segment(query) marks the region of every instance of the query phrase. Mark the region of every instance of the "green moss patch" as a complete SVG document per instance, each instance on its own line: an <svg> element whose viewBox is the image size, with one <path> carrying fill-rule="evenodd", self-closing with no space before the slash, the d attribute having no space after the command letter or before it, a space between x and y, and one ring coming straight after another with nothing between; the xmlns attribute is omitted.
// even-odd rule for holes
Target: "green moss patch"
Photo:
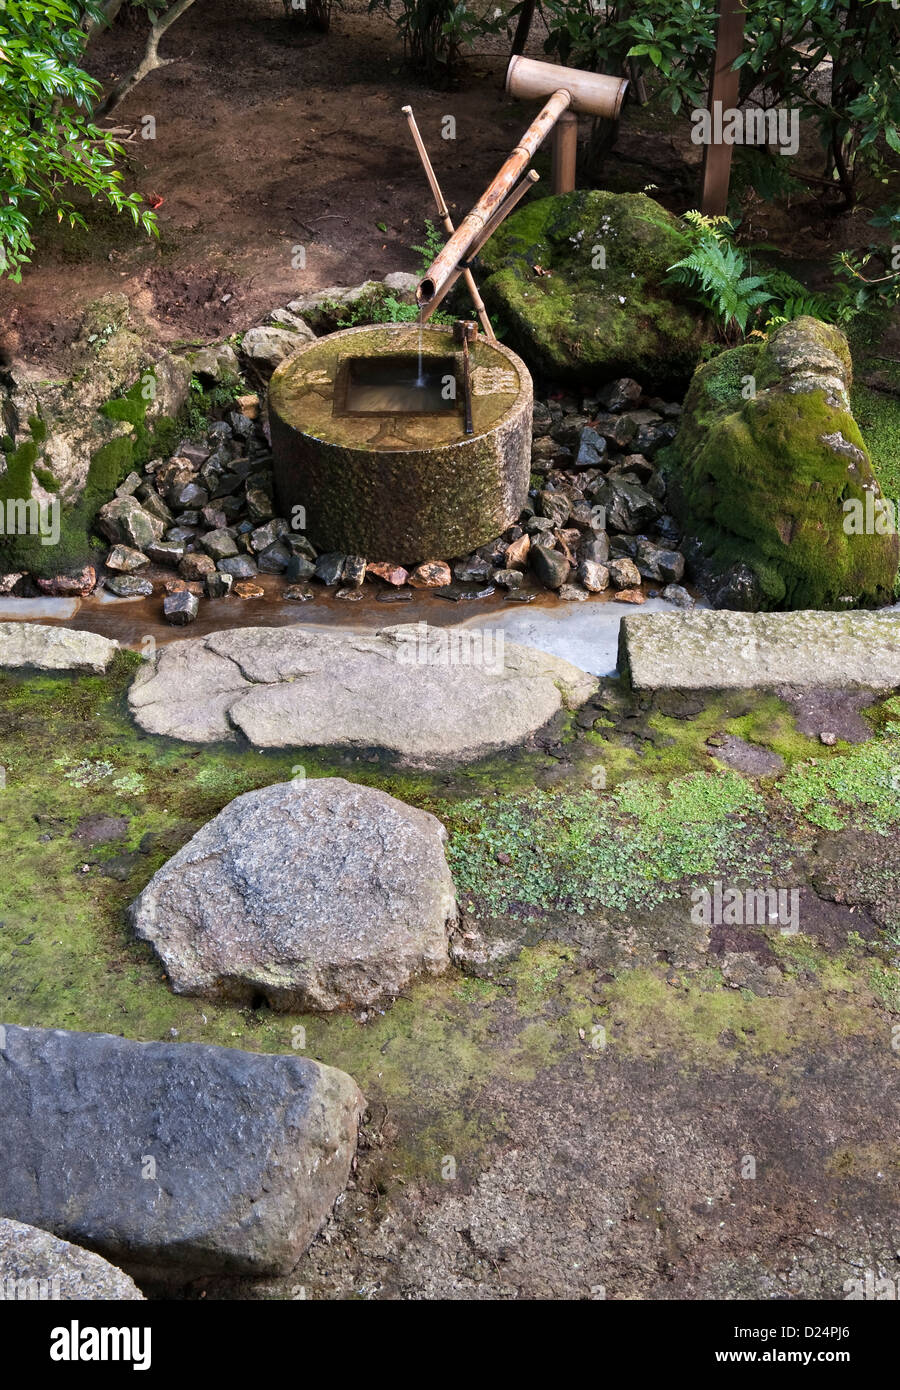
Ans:
<svg viewBox="0 0 900 1390"><path fill-rule="evenodd" d="M663 283L669 267L686 253L686 241L676 219L646 195L582 191L527 202L501 226L480 253L489 276L482 287L487 301L508 326L510 342L539 370L555 380L597 381L598 376L628 373L659 388L685 382L699 359L706 330L700 315L675 299L673 289Z"/></svg>

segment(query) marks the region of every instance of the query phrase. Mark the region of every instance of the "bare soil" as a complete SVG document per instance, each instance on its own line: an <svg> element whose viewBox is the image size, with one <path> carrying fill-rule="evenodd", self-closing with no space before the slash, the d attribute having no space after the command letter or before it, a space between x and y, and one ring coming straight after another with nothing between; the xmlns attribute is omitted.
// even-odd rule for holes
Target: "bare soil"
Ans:
<svg viewBox="0 0 900 1390"><path fill-rule="evenodd" d="M7 355L62 367L84 304L106 291L124 291L164 343L204 342L243 330L303 291L416 268L425 217L435 217L432 201L400 107L411 102L452 211L461 216L486 186L536 110L507 100L502 89L509 41L489 40L464 63L452 91L428 86L404 63L398 34L387 16L367 14L365 0L347 0L327 35L307 33L285 18L280 0L199 0L163 41L162 53L175 61L147 77L110 119L128 150L124 181L158 206L160 240L152 241L101 205L90 211L89 230L72 232L49 217L38 227L35 256L20 285L0 281L0 349ZM701 150L690 142L690 122L655 103L628 106L616 146L603 171L603 183L614 188L647 191L676 212L697 205ZM817 197L788 210L751 206L744 231L784 247L815 274L826 269L832 250L871 239L865 205L854 217L834 219ZM138 21L118 24L90 45L87 66L107 88L132 67L143 49L145 29ZM797 163L820 174L821 153L810 130ZM456 120L456 140L442 139L442 120L449 114ZM536 22L529 51L541 56L544 33ZM541 151L535 165L546 178L550 155ZM155 119L155 139L144 139L147 115Z"/></svg>

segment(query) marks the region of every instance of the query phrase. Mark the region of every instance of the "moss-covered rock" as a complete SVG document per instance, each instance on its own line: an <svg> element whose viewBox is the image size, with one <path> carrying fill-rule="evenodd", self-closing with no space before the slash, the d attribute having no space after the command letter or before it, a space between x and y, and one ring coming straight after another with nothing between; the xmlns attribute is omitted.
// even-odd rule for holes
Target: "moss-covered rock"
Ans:
<svg viewBox="0 0 900 1390"><path fill-rule="evenodd" d="M645 195L582 190L527 203L504 223L482 250L481 259L489 275L482 288L489 306L509 325L510 341L531 365L556 380L581 380L627 373L658 389L686 382L698 360L707 330L697 312L677 302L675 289L663 284L668 269L687 252L687 243L676 218Z"/></svg>
<svg viewBox="0 0 900 1390"><path fill-rule="evenodd" d="M699 540L698 554L719 606L771 609L834 608L877 605L891 601L898 562L898 536L875 523L856 534L846 504L857 503L863 516L874 517L881 490L848 400L853 368L846 339L838 329L807 316L781 326L768 340L744 344L699 367L693 378L675 444L660 457L670 480L670 502L689 533Z"/></svg>
<svg viewBox="0 0 900 1390"><path fill-rule="evenodd" d="M60 380L45 379L17 363L3 375L0 392L0 410L6 467L0 476L0 502L34 499L45 504L57 498L62 506L59 544L48 545L35 534L0 534L0 570L23 570L42 577L80 568L91 558L90 527L96 512L132 468L175 446L177 416L185 409L191 370L186 360L161 350L132 315L128 297L113 293L91 303L85 311L79 334L71 349L72 375Z"/></svg>

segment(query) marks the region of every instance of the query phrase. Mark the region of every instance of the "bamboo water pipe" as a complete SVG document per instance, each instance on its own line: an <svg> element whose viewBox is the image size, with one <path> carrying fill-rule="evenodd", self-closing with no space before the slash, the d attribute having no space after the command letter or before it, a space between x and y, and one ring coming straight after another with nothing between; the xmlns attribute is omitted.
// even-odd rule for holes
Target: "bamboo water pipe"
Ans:
<svg viewBox="0 0 900 1390"><path fill-rule="evenodd" d="M487 189L447 242L417 287L417 302L422 310L434 309L460 271L460 267L472 258L475 248L486 240L484 230L491 223L491 230L499 221L495 217L535 152L563 114L582 112L614 119L618 117L628 84L626 79L592 73L514 56L507 67L506 88L510 95L523 99L538 97L549 98ZM559 151L571 163L573 126L570 122L559 142Z"/></svg>
<svg viewBox="0 0 900 1390"><path fill-rule="evenodd" d="M490 185L445 245L418 286L417 299L420 307L426 307L439 294L448 278L456 271L459 264L465 260L474 241L507 196L530 160L563 111L567 109L571 101L569 92L561 89L555 92L529 127Z"/></svg>
<svg viewBox="0 0 900 1390"><path fill-rule="evenodd" d="M460 275L471 269L471 263L477 255L481 248L500 224L529 190L540 178L536 171L530 170L526 176L492 215L472 243L467 254L467 260L459 264L447 278L441 288L428 304L420 309L421 322L427 322L446 296L452 289Z"/></svg>

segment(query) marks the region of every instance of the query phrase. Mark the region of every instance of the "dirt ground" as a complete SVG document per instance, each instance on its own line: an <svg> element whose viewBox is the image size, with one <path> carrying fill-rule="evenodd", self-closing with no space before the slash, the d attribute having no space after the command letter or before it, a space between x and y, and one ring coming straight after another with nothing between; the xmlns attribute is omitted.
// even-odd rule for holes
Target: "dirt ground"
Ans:
<svg viewBox="0 0 900 1390"><path fill-rule="evenodd" d="M0 282L0 346L7 356L62 366L83 305L105 291L124 290L165 342L207 341L245 329L302 291L416 268L419 259L409 247L421 241L425 216L434 217L432 201L400 107L411 102L452 210L461 216L485 187L537 109L509 101L501 91L509 44L506 38L486 41L465 61L455 90L436 91L404 66L398 35L387 16L367 14L364 0L348 0L328 35L302 33L285 18L280 0L199 0L163 41L162 53L175 61L147 77L107 123L121 131L127 152L126 185L159 204L160 241L156 244L102 207L91 213L89 231L69 232L50 217L38 228L36 252L20 286ZM697 204L700 149L690 143L690 124L654 103L647 107L628 106L617 146L603 173L609 187L647 191L677 212ZM823 271L834 248L869 238L865 211L835 222L814 200L804 209L750 208L744 229L755 237L780 242L815 275ZM123 22L90 45L87 66L106 88L130 69L143 49L144 27ZM801 161L821 173L814 132L805 133ZM456 141L441 139L442 117L456 117ZM529 51L540 57L544 33L536 22ZM146 115L155 119L155 139L143 139ZM550 158L541 151L535 165L546 177ZM306 268L296 268L302 246Z"/></svg>

